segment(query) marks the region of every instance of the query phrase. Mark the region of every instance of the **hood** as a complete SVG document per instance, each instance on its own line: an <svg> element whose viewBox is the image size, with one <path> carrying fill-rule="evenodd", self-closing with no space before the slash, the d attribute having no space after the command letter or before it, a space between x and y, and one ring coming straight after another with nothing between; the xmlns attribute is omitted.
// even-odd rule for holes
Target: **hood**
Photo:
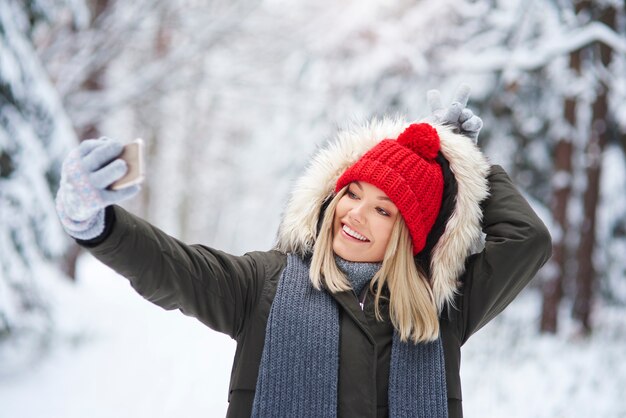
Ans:
<svg viewBox="0 0 626 418"><path fill-rule="evenodd" d="M489 172L489 164L476 145L468 138L454 132L447 126L433 124L440 138L441 152L448 162L456 180L458 189L455 204L444 231L431 252L430 277L436 304L440 312L447 303L451 303L458 288L458 277L464 272L465 260L481 243L482 235L481 227L482 215L480 204L488 195L487 176ZM317 152L303 174L296 183L288 202L279 228L276 249L286 253L294 253L304 256L311 255L316 236L318 221L323 204L334 195L334 188L339 177L371 148L384 139L395 139L412 123L399 119L374 120L362 126L354 126L338 133L336 137Z"/></svg>

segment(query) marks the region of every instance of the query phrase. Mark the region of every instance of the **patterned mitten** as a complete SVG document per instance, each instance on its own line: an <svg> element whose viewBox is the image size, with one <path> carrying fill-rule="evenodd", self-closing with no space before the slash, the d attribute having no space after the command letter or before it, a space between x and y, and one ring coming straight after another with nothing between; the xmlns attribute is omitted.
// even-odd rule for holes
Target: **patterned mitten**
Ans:
<svg viewBox="0 0 626 418"><path fill-rule="evenodd" d="M104 138L83 141L79 146L69 153L64 162L62 168L60 187L56 197L56 207L58 215L66 232L76 239L88 240L98 237L104 230L105 224L104 220L105 208L110 205L127 199L137 194L141 188L137 185L118 190L107 190L108 186L125 175L128 169L126 162L118 158L124 148L120 142Z"/></svg>
<svg viewBox="0 0 626 418"><path fill-rule="evenodd" d="M476 144L478 136L483 124L482 120L466 107L469 98L470 88L466 84L462 84L457 91L454 99L448 108L444 108L441 100L441 96L439 90L430 90L427 94L427 100L431 110L431 114L423 121L429 123L451 124L460 134L468 137Z"/></svg>

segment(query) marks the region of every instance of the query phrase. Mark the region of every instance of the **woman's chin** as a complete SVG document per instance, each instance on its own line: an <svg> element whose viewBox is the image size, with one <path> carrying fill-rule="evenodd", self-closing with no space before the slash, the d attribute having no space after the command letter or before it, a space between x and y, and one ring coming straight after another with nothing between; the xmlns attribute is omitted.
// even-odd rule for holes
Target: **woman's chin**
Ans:
<svg viewBox="0 0 626 418"><path fill-rule="evenodd" d="M347 261L356 262L378 262L382 261L382 256L380 260L378 260L366 251L363 251L363 249L355 248L350 248L351 246L340 243L335 242L333 245L333 250L336 255Z"/></svg>

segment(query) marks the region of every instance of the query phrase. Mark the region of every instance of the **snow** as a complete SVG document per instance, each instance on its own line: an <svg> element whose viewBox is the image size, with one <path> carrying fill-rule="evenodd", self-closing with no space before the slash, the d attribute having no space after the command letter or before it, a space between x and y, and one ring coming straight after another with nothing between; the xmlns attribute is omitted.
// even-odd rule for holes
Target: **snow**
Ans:
<svg viewBox="0 0 626 418"><path fill-rule="evenodd" d="M35 364L26 372L11 376L0 374L0 402L3 418L81 418L172 417L217 417L225 415L229 377L235 345L230 338L212 331L196 320L186 317L177 311L167 312L145 301L132 290L127 281L88 255L83 255L79 263L78 281L73 292L60 292L65 294L61 328L48 355ZM625 310L597 305L593 336L587 339L578 335L573 324L565 320L556 336L538 334L539 297L535 290L529 288L502 314L471 338L463 349L462 375L465 417L551 418L626 417L626 404L622 400L626 379L626 364L623 360L626 343L626 314Z"/></svg>
<svg viewBox="0 0 626 418"><path fill-rule="evenodd" d="M598 41L607 44L616 51L626 54L626 41L602 23L594 22L569 33L554 34L552 42L546 43L534 48L523 49L519 48L512 55L507 47L493 47L483 55L476 55L470 52L456 55L450 59L449 66L453 66L457 63L463 63L466 70L479 72L513 67L522 70L532 70L543 67L556 57Z"/></svg>
<svg viewBox="0 0 626 418"><path fill-rule="evenodd" d="M186 317L179 312L168 312L145 301L133 291L127 281L89 256L83 256L78 267L78 280L74 294L65 292L63 320L49 353L26 372L8 376L0 373L0 416L8 418L30 418L57 417L61 418L160 417L185 416L189 418L224 416L227 404L228 384L235 344L229 337L213 332L194 319Z"/></svg>
<svg viewBox="0 0 626 418"><path fill-rule="evenodd" d="M69 240L64 235L55 215L51 183L58 183L61 159L76 140L71 124L64 112L59 98L27 37L22 32L24 22L28 20L17 2L0 4L0 152L5 165L10 165L0 176L0 283L0 341L0 369L13 368L13 363L6 360L24 357L22 353L13 349L12 344L29 340L39 346L45 339L51 320L45 294L40 291L49 276L37 273L46 269L64 253Z"/></svg>
<svg viewBox="0 0 626 418"><path fill-rule="evenodd" d="M562 306L560 329L558 335L539 334L540 299L532 289L524 293L498 317L471 339L463 349L462 383L466 417L504 417L514 418L595 417L626 417L626 404L623 399L626 382L626 365L624 361L626 342L626 324L624 307L619 309L606 306L596 306L596 314L594 322L594 335L590 338L583 338L578 332L566 313L570 307Z"/></svg>

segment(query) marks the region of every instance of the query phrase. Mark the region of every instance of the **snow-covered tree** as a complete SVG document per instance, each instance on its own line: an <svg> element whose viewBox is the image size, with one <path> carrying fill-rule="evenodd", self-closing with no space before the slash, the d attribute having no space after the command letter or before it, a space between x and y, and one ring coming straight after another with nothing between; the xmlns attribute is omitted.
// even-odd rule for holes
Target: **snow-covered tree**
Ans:
<svg viewBox="0 0 626 418"><path fill-rule="evenodd" d="M77 18L83 12L74 1L72 10L61 1L26 1L8 0L0 3L0 360L4 371L19 364L14 356L25 356L44 343L54 324L53 301L48 293L51 282L63 276L58 261L68 242L57 220L54 205L54 196L59 182L61 160L76 139L70 122L62 107L61 102L35 51L33 40L38 25L55 18L58 13L71 10Z"/></svg>

